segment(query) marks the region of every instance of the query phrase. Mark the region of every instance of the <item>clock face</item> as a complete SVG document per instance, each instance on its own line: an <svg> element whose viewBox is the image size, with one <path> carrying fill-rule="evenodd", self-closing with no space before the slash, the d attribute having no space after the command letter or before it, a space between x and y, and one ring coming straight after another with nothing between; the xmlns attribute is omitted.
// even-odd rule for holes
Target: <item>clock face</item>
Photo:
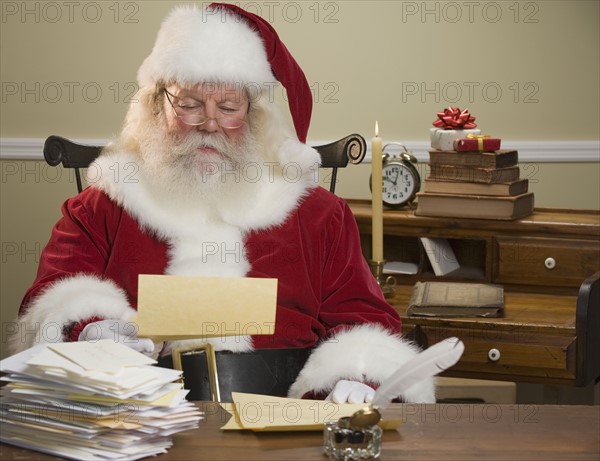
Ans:
<svg viewBox="0 0 600 461"><path fill-rule="evenodd" d="M399 163L393 163L384 165L382 175L383 185L382 183L383 201L391 205L398 205L403 204L413 199L418 190L419 184L419 180L415 177L415 173L406 165Z"/></svg>

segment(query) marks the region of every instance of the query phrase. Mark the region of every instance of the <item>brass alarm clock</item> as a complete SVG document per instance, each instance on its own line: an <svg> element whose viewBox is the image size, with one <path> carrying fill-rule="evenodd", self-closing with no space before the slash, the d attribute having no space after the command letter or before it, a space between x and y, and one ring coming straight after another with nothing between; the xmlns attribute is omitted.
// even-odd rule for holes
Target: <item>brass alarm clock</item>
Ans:
<svg viewBox="0 0 600 461"><path fill-rule="evenodd" d="M382 150L382 198L384 206L394 209L398 209L406 207L410 207L420 189L421 183L419 172L415 166L417 159L408 151L404 145L396 143L385 144ZM398 155L386 153L386 148L393 145L401 146L405 150ZM373 182L370 179L370 188Z"/></svg>

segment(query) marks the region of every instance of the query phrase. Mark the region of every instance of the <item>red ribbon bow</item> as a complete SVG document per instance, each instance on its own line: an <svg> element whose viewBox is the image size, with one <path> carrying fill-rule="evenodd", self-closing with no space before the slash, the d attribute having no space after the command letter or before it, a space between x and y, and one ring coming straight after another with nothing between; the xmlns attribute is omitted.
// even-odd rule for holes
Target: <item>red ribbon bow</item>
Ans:
<svg viewBox="0 0 600 461"><path fill-rule="evenodd" d="M458 107L447 107L443 112L439 112L435 115L439 118L433 122L433 126L447 130L470 129L474 128L477 126L474 122L476 119L470 115L469 110L465 108L462 112Z"/></svg>

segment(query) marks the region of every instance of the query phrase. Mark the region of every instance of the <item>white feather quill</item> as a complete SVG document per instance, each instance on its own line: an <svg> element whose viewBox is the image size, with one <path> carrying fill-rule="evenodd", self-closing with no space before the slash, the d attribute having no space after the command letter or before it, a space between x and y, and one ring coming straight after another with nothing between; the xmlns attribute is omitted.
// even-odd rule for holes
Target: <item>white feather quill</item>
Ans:
<svg viewBox="0 0 600 461"><path fill-rule="evenodd" d="M412 385L424 379L434 376L457 363L464 351L464 344L457 337L451 337L437 343L426 349L401 366L390 377L383 381L375 393L371 404L381 409L385 409L394 399L399 397Z"/></svg>

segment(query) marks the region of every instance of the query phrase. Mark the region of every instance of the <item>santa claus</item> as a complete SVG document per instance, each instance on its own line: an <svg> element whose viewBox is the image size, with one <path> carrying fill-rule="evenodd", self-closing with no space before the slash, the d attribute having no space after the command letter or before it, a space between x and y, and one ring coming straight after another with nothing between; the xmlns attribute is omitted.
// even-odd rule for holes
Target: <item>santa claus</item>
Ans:
<svg viewBox="0 0 600 461"><path fill-rule="evenodd" d="M289 397L328 396L337 401L369 401L376 386L419 350L400 336L400 316L387 304L362 255L356 223L346 203L318 186L319 153L305 144L312 107L312 94L302 71L267 21L231 5L213 4L207 7L177 7L164 20L153 49L138 71L139 92L129 109L122 133L90 167L96 180L82 193L64 202L62 214L43 253L36 279L24 298L19 312L20 332L12 337L13 350L22 350L37 343L113 338L149 354L166 353L173 344L163 345L139 337L129 320L136 311L138 274L149 274L277 278L278 284L275 333L211 339L215 350L257 354L266 349L311 348L311 354L288 391ZM279 81L286 89L295 132L289 129L272 99L272 87ZM401 398L413 402L434 402L434 384L430 378L409 388Z"/></svg>

